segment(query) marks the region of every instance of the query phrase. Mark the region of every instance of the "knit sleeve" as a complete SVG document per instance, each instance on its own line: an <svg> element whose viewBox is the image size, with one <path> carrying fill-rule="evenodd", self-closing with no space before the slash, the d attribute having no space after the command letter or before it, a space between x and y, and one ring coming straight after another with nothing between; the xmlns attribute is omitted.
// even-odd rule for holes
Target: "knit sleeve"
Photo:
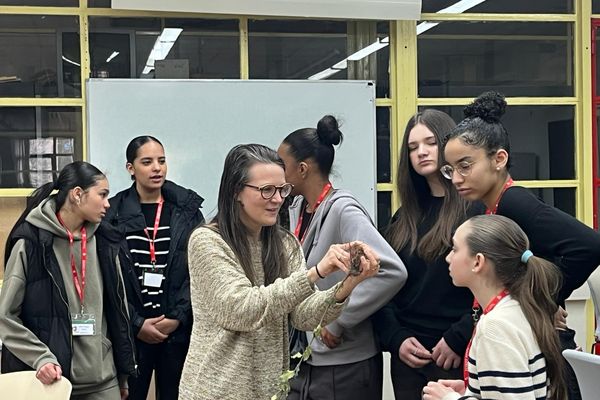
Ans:
<svg viewBox="0 0 600 400"><path fill-rule="evenodd" d="M469 357L469 366L470 378L468 388L465 394L466 398L475 395L482 399L511 400L518 400L537 399L536 395L546 394L546 385L545 360L542 353L531 353L530 349L537 347L532 333L520 330L500 319L485 320L481 319L478 329ZM476 365L476 384L473 380L472 367Z"/></svg>
<svg viewBox="0 0 600 400"><path fill-rule="evenodd" d="M199 228L191 235L188 252L192 299L202 305L203 310L214 323L225 329L236 331L255 331L274 319L289 313L302 301L315 292L307 277L306 271L298 270L285 279L280 278L268 286L254 286L246 276L234 253L219 234L207 228Z"/></svg>

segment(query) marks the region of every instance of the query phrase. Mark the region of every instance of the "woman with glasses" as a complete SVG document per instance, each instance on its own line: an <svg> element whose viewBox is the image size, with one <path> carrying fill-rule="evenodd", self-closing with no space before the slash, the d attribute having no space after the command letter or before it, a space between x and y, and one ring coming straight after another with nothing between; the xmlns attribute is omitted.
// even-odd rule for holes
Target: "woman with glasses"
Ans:
<svg viewBox="0 0 600 400"><path fill-rule="evenodd" d="M278 213L283 201L292 191L292 185L286 182L283 163L275 151L262 145L249 144L235 146L226 157L219 190L217 215L210 224L195 230L190 238L189 249L191 287L194 318L191 347L183 371L183 381L187 383L181 389L181 398L193 400L210 400L269 399L278 393L281 374L289 368L288 320L299 329L312 330L320 323L327 324L338 316L346 304L346 300L356 286L379 270L379 259L368 245L356 242L352 244L362 249L365 255L359 258L361 274L349 275L346 280L324 291L315 291L315 282L337 271L348 272L350 244L338 244L330 246L322 259L316 260L307 268L298 242L291 233L278 224Z"/></svg>
<svg viewBox="0 0 600 400"><path fill-rule="evenodd" d="M192 322L192 311L190 302L187 245L191 231L205 220L200 210L203 199L193 191L166 180L167 164L164 148L161 142L153 136L144 135L132 139L126 149L126 168L133 181L131 187L116 194L110 201L111 206L105 220L125 231L126 239L121 245L120 260L126 285L133 329L135 335L138 360L138 377L130 380L130 400L146 400L154 371L157 397L163 400L178 399L181 371L189 347Z"/></svg>
<svg viewBox="0 0 600 400"><path fill-rule="evenodd" d="M334 146L341 143L343 136L334 117L325 115L318 123L317 128L303 128L290 133L279 147L278 152L285 164L286 180L294 185L292 192L296 197L290 208L291 229L301 243L308 266L313 265L325 255L331 245L359 240L370 245L380 257L381 265L379 274L359 286L353 293L346 308L336 320L324 326L318 341L313 342L311 360L301 366L298 377L292 381L292 391L288 399L381 399L383 381L382 355L378 347L370 319L371 315L389 301L404 284L406 277L406 270L400 258L378 232L364 207L349 192L333 188L329 178L334 158ZM330 290L345 278L344 272L339 271L316 283L320 290ZM307 335L309 342L312 337L310 331Z"/></svg>
<svg viewBox="0 0 600 400"><path fill-rule="evenodd" d="M567 327L566 314L563 308L566 300L574 290L583 284L600 263L600 235L593 230L569 215L544 203L526 189L514 184L509 172L510 164L510 144L507 132L500 120L505 111L506 102L503 96L495 92L486 92L465 108L465 118L448 136L444 151L447 164L441 168L442 174L453 183L460 195L467 200L481 200L487 207L486 213L506 216L516 222L524 231L530 239L533 253L555 263L561 270L563 277L562 285L556 300L560 308L557 314L556 324L563 348L575 348L574 337L575 332ZM571 375L569 385L569 399L580 399L575 378Z"/></svg>
<svg viewBox="0 0 600 400"><path fill-rule="evenodd" d="M409 277L406 284L387 305L382 308L373 318L382 349L391 353L391 375L396 399L419 400L424 386L430 381L441 379L457 379L462 376L462 358L472 331L471 311L474 298L468 289L455 287L447 272L448 266L445 258L450 249L452 233L470 215L483 212L481 205L471 206L452 188L452 184L441 176L439 168L443 160L440 144L445 134L453 129L456 124L447 114L437 110L429 109L415 114L407 123L401 148L398 170L398 190L402 207L395 213L385 233L385 237L405 263Z"/></svg>

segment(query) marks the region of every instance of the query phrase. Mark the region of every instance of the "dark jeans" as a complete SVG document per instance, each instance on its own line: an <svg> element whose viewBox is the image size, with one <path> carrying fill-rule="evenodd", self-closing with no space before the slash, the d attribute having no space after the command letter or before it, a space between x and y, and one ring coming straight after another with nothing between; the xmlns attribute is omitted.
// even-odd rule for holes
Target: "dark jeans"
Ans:
<svg viewBox="0 0 600 400"><path fill-rule="evenodd" d="M395 398L397 400L421 400L422 392L423 387L430 381L436 381L439 379L463 379L463 373L462 364L457 368L448 370L438 367L433 361L422 368L412 368L399 359L398 354L392 354L391 361L391 375Z"/></svg>
<svg viewBox="0 0 600 400"><path fill-rule="evenodd" d="M383 361L382 354L381 353L369 359L355 363L331 366L314 366L303 363L300 369L298 376L290 381L291 391L287 400L381 400L382 396L383 374Z"/></svg>
<svg viewBox="0 0 600 400"><path fill-rule="evenodd" d="M185 360L189 346L189 342L184 342L172 341L170 337L167 341L159 344L148 344L136 339L137 350L138 372L138 378L129 378L129 400L146 400L151 380L153 369L155 372L155 387L157 400L177 400L179 396L179 385Z"/></svg>
<svg viewBox="0 0 600 400"><path fill-rule="evenodd" d="M568 400L582 400L582 399L577 380L575 374L568 361L564 360L565 369L564 374L565 385L567 386L568 396ZM567 329L565 330L558 330L561 347L561 351L567 349L574 349L577 347L575 341L574 342L575 331L571 329Z"/></svg>

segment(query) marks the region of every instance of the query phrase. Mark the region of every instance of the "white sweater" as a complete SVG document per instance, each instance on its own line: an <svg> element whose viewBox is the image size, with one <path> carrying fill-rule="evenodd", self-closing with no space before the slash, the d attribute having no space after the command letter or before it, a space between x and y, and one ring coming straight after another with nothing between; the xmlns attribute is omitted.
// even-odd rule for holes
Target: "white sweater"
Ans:
<svg viewBox="0 0 600 400"><path fill-rule="evenodd" d="M489 399L500 400L509 400L545 399L547 395L546 361L538 345L528 321L525 317L518 302L508 296L499 302L497 306L487 314L482 316L476 327L476 331L469 353L469 381L467 389L463 396L454 392L446 395L443 400Z"/></svg>

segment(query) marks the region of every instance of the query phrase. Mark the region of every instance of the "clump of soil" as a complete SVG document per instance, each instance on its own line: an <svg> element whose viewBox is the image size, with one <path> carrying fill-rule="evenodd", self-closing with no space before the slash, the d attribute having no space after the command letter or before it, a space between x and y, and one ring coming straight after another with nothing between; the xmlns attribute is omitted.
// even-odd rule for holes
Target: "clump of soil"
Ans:
<svg viewBox="0 0 600 400"><path fill-rule="evenodd" d="M350 265L349 274L353 276L357 276L362 272L361 265L361 257L365 256L362 246L359 244L353 244L350 248Z"/></svg>

